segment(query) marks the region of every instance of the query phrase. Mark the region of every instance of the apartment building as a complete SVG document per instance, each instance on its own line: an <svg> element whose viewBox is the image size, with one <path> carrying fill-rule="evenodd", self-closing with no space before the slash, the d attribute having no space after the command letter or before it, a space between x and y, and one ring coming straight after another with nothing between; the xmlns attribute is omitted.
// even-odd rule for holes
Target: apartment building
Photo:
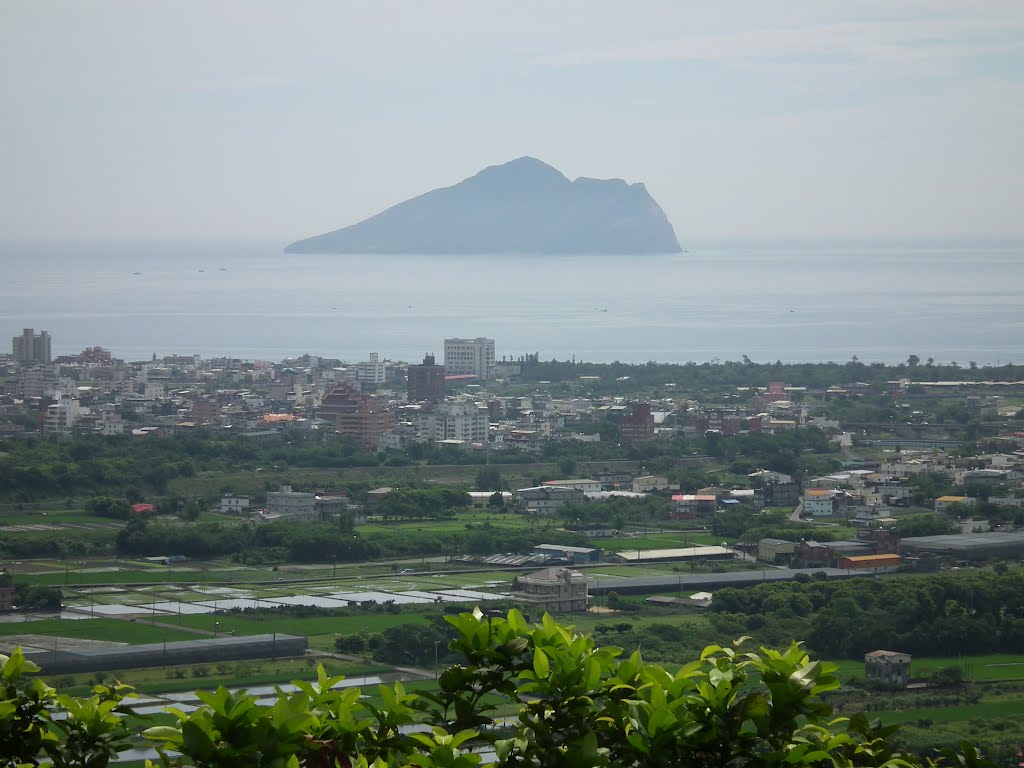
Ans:
<svg viewBox="0 0 1024 768"><path fill-rule="evenodd" d="M436 364L434 355L430 354L424 356L422 364L408 366L407 373L407 395L410 403L425 402L440 402L444 397L445 366Z"/></svg>
<svg viewBox="0 0 1024 768"><path fill-rule="evenodd" d="M29 365L40 363L45 364L52 361L51 338L46 329L35 334L34 329L25 328L21 335L12 338L12 353L14 357L20 364Z"/></svg>
<svg viewBox="0 0 1024 768"><path fill-rule="evenodd" d="M446 375L454 376L463 375L476 375L481 381L489 381L495 378L495 340L479 337L475 339L449 338L444 340L444 366Z"/></svg>

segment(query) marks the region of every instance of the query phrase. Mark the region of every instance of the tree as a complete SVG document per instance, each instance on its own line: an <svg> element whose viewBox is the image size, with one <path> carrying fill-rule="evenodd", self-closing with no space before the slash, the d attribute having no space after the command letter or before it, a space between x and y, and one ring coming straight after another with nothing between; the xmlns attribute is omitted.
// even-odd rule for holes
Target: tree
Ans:
<svg viewBox="0 0 1024 768"><path fill-rule="evenodd" d="M926 764L921 757L896 750L887 740L899 726L884 727L862 715L837 720L823 694L839 687L834 665L812 661L798 643L783 649L743 650L744 638L729 646L709 645L699 658L671 671L613 647L604 647L547 616L532 626L515 609L505 618L484 617L479 610L446 619L456 633L448 648L465 659L440 673L436 691L408 692L401 683L378 686L373 699L357 688L342 688L320 665L315 682L295 681L290 692L279 688L272 704L262 705L254 694L222 688L197 694L202 705L191 712L171 707L174 723L147 728L143 735L158 747L162 764L214 768L289 766L295 768L418 766L422 768L472 768L482 762L478 750L490 747L500 768L707 768L913 768ZM4 766L32 764L43 751L56 765L104 768L129 732L120 705L128 687L98 688L89 700L60 695L27 672L39 671L17 652L2 657L0 760ZM971 745L962 745L964 753L946 756L953 766L985 766ZM408 728L425 720L430 730ZM934 757L927 764L943 765L944 757Z"/></svg>

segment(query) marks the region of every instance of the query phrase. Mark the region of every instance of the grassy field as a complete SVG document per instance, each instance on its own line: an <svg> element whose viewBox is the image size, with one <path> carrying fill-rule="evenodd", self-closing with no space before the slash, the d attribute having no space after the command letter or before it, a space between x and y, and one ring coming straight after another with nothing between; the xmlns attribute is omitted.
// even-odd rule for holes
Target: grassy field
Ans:
<svg viewBox="0 0 1024 768"><path fill-rule="evenodd" d="M913 657L911 667L911 677L916 678L927 677L937 670L946 667L961 667L965 672L965 679L977 682L1007 680L1024 680L1024 655L999 654L976 656L935 658ZM840 679L856 677L864 678L864 667L862 661L850 660L834 662L840 667L838 674Z"/></svg>
<svg viewBox="0 0 1024 768"><path fill-rule="evenodd" d="M198 634L184 630L179 630L145 624L141 621L131 622L112 619L98 618L79 620L44 619L42 620L0 624L0 636L25 635L41 635L137 644L196 639Z"/></svg>
<svg viewBox="0 0 1024 768"><path fill-rule="evenodd" d="M427 618L422 614L412 612L399 614L370 613L344 617L313 617L305 618L267 614L256 616L249 616L230 613L182 616L168 621L176 625L207 631L213 631L215 622L219 622L218 631L222 634L251 635L277 632L309 636L343 634L355 634L364 630L373 633L395 626L424 622Z"/></svg>
<svg viewBox="0 0 1024 768"><path fill-rule="evenodd" d="M719 545L725 539L710 533L658 532L645 535L592 540L592 545L610 551L628 551L658 549L668 549L701 546Z"/></svg>
<svg viewBox="0 0 1024 768"><path fill-rule="evenodd" d="M984 700L974 705L923 708L873 713L885 724L894 723L907 723L925 720L936 722L955 722L1013 716L1024 718L1024 701L1016 697L1005 700Z"/></svg>

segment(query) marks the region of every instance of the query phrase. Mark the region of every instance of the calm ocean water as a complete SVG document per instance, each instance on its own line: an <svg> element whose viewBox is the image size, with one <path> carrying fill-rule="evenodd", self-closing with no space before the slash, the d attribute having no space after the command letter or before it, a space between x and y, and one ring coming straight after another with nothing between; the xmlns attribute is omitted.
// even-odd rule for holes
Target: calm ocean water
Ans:
<svg viewBox="0 0 1024 768"><path fill-rule="evenodd" d="M542 358L678 362L750 358L757 361L904 360L911 353L941 361L1024 362L1024 242L690 243L688 253L657 257L391 256L282 255L280 243L0 244L0 337L9 338L26 326L51 332L55 355L98 344L131 361L171 353L277 360L306 352L357 361L374 351L393 359L417 360L426 352L441 354L445 336L494 337L499 358L540 351Z"/></svg>

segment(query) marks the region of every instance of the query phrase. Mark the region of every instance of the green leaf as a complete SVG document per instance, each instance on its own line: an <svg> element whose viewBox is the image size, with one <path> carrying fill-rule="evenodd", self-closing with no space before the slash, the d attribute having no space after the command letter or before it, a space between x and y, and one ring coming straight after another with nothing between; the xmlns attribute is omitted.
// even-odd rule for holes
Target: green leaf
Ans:
<svg viewBox="0 0 1024 768"><path fill-rule="evenodd" d="M536 675L539 679L543 679L547 678L550 672L550 666L548 658L542 649L536 648L534 651L533 668Z"/></svg>

